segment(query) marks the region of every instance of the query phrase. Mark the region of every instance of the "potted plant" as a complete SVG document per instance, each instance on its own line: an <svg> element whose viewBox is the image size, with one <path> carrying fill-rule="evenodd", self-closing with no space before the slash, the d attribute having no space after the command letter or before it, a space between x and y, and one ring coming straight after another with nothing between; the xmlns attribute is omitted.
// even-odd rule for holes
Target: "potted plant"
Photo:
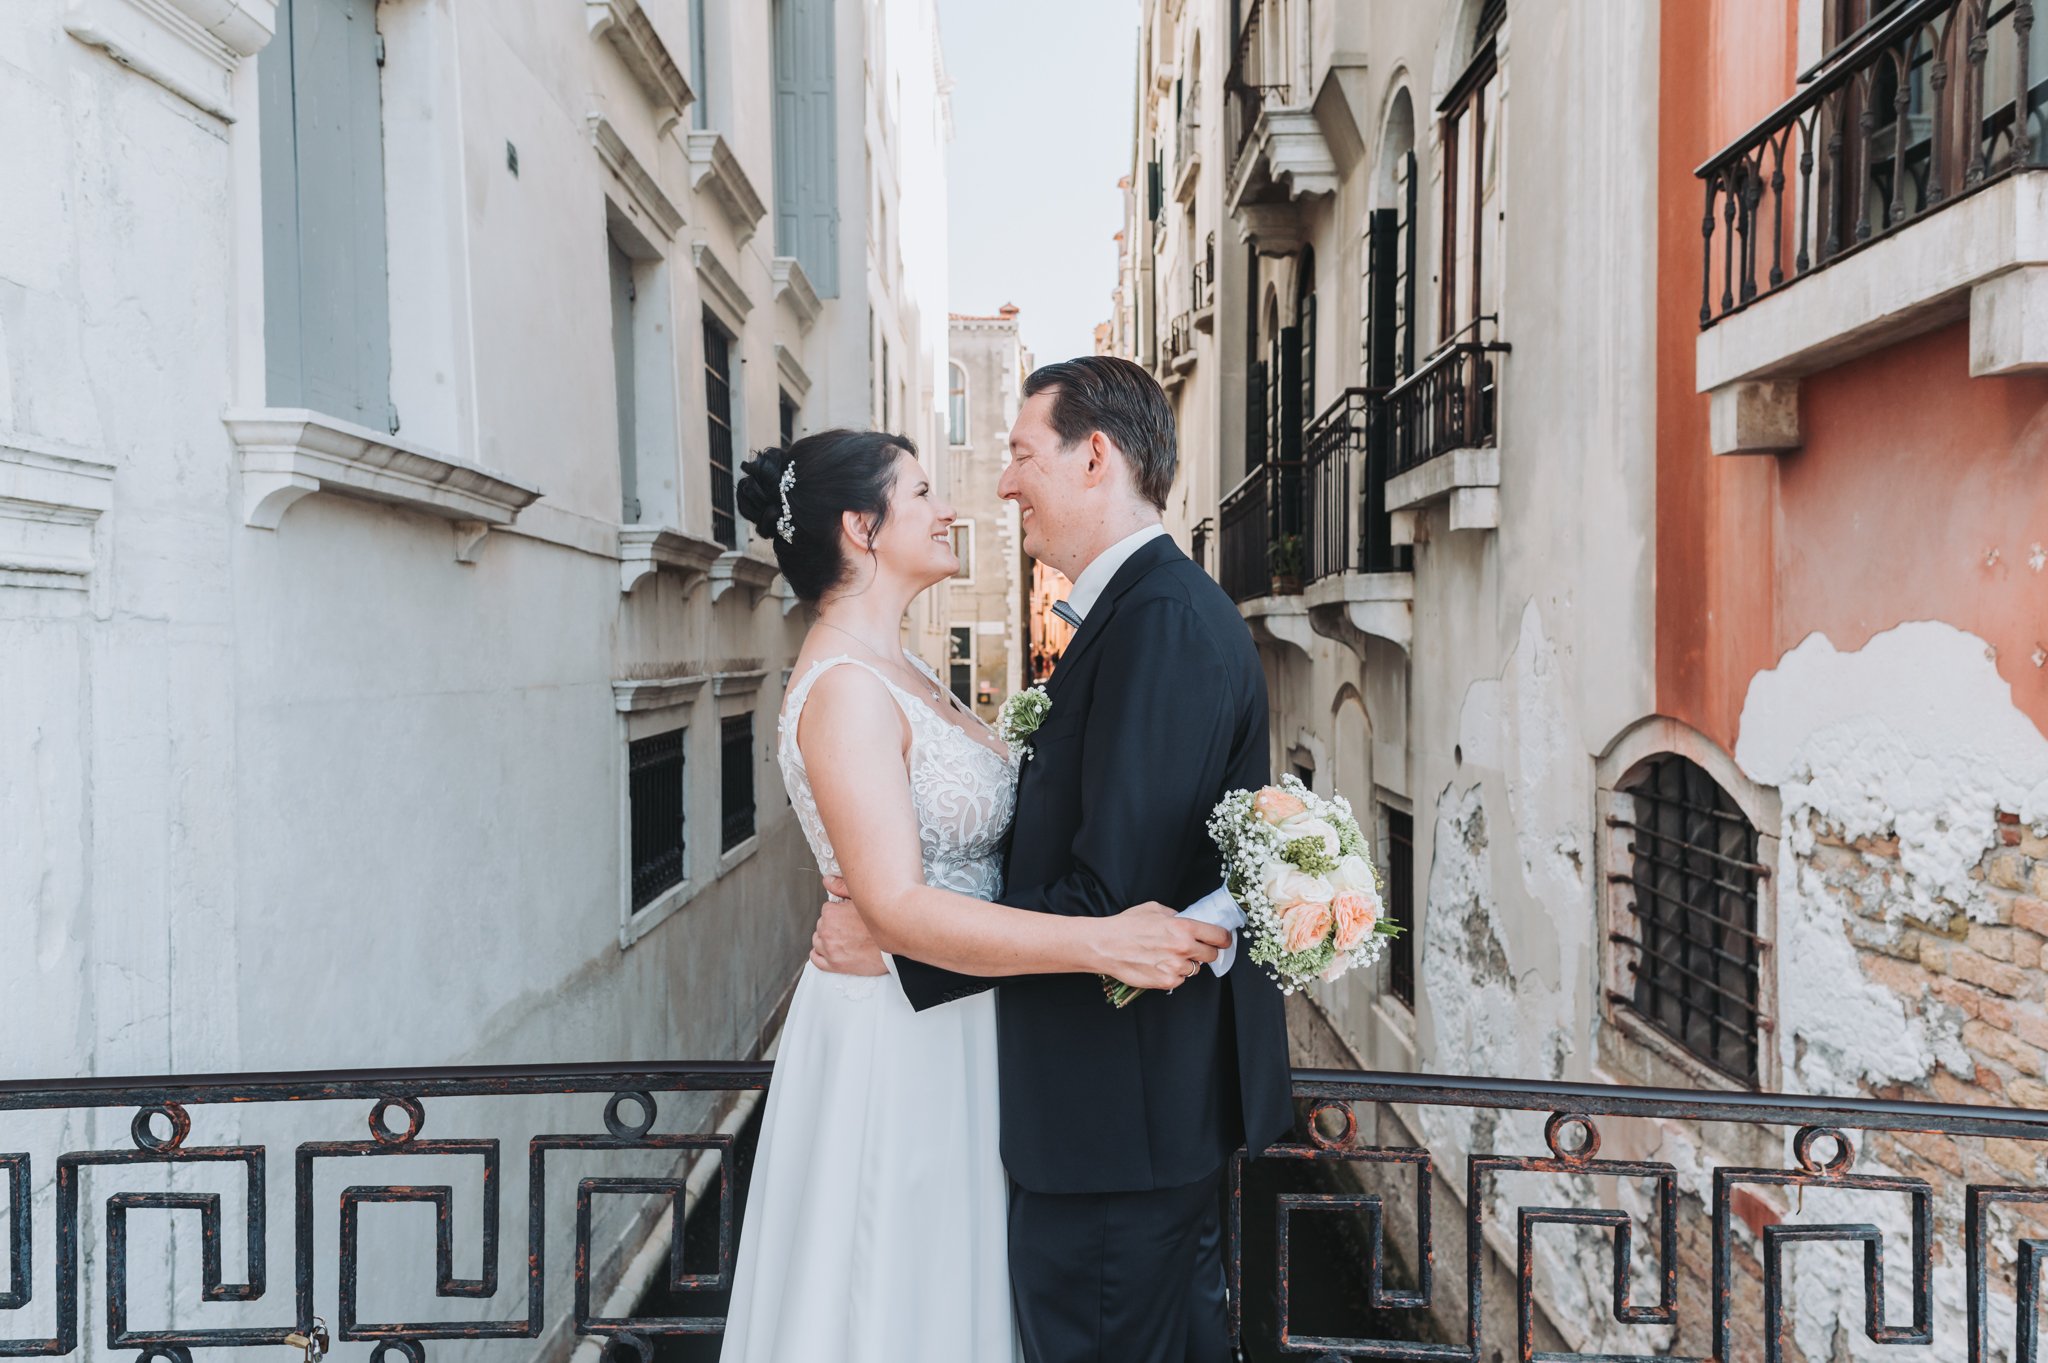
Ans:
<svg viewBox="0 0 2048 1363"><path fill-rule="evenodd" d="M1270 543L1268 552L1271 593L1276 596L1299 594L1302 588L1304 550L1303 537L1298 534L1281 534Z"/></svg>

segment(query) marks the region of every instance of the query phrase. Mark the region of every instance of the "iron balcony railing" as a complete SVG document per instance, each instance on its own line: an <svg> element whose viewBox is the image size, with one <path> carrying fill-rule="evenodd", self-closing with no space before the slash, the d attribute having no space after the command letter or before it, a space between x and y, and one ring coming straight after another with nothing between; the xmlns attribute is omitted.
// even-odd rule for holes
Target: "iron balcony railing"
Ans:
<svg viewBox="0 0 2048 1363"><path fill-rule="evenodd" d="M1299 1136L1228 1169L1227 1251L1233 1340L1254 1363L1290 1356L1423 1360L1574 1358L1781 1359L1792 1319L1815 1315L1837 1344L1852 1329L1881 1345L1933 1346L1928 1358L2033 1359L2048 1191L2032 1173L2048 1147L2048 1112L1898 1101L1305 1069L1294 1074ZM598 1336L611 1359L654 1360L659 1340L720 1334L743 1219L749 1131L723 1099L767 1087L769 1065L678 1062L91 1079L0 1083L0 1166L9 1271L0 1299L0 1356L78 1354L96 1293L105 1327L86 1347L136 1351L142 1363L191 1363L193 1350L262 1349L272 1358L318 1357L332 1342L367 1344L373 1363L423 1363L435 1341L464 1341L464 1358L565 1356L575 1336ZM1828 1245L1861 1258L1862 1277L1790 1272ZM293 1265L290 1293L270 1290L274 1241ZM500 1240L508 1202L523 1211L524 1234ZM393 1302L458 1303L406 1320Z"/></svg>
<svg viewBox="0 0 2048 1363"><path fill-rule="evenodd" d="M1241 24L1226 81L1226 106L1229 112L1226 134L1231 179L1249 144L1269 97L1285 105L1289 94L1284 34L1272 32L1266 23L1263 0L1251 0Z"/></svg>
<svg viewBox="0 0 2048 1363"><path fill-rule="evenodd" d="M1452 450L1493 446L1497 437L1497 392L1501 360L1511 349L1504 341L1479 339L1491 332L1495 320L1490 316L1476 319L1425 361L1414 374L1388 392L1385 403L1390 449L1388 464L1390 476L1400 474Z"/></svg>
<svg viewBox="0 0 2048 1363"><path fill-rule="evenodd" d="M1385 491L1388 474L1388 426L1385 414L1385 390L1356 387L1347 390L1311 424L1303 439L1309 505L1307 517L1306 580L1312 582L1349 572L1403 572L1411 570L1411 549L1392 543Z"/></svg>
<svg viewBox="0 0 2048 1363"><path fill-rule="evenodd" d="M1258 466L1223 499L1219 514L1222 538L1223 586L1233 599L1240 602L1286 590L1298 591L1305 566L1307 539L1307 499L1304 461L1275 459Z"/></svg>
<svg viewBox="0 0 2048 1363"><path fill-rule="evenodd" d="M1162 372L1168 370L1177 359L1194 351L1194 330L1191 312L1182 312L1171 319L1166 334L1159 347L1159 367Z"/></svg>
<svg viewBox="0 0 2048 1363"><path fill-rule="evenodd" d="M1193 262L1190 279L1190 305L1193 310L1199 312L1214 305L1216 282L1216 235L1213 230L1207 234L1203 251Z"/></svg>
<svg viewBox="0 0 2048 1363"><path fill-rule="evenodd" d="M1198 152L1198 137L1201 124L1201 105L1202 87L1197 79L1185 89L1177 121L1175 141L1174 179L1176 187L1187 168L1188 160Z"/></svg>
<svg viewBox="0 0 2048 1363"><path fill-rule="evenodd" d="M1702 327L1707 327L1757 300L2017 171L2041 166L2044 97L2048 97L2048 34L2036 33L2036 0L1913 0L1876 17L1801 77L1805 88L1697 170L1704 185Z"/></svg>

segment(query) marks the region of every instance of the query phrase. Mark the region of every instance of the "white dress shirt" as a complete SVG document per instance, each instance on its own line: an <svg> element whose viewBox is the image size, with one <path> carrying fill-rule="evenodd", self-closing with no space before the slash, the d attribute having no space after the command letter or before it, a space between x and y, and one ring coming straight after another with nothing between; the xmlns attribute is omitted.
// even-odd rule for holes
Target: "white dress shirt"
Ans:
<svg viewBox="0 0 2048 1363"><path fill-rule="evenodd" d="M1103 551L1085 567L1074 582L1066 602L1072 610L1084 619L1123 565L1145 544L1167 533L1163 525L1155 523L1120 540Z"/></svg>
<svg viewBox="0 0 2048 1363"><path fill-rule="evenodd" d="M1144 545L1167 533L1163 526L1155 523L1120 540L1096 556L1074 581L1066 604L1084 619L1120 569ZM1246 921L1242 910L1226 889L1219 888L1180 914L1232 931L1232 939L1209 968L1219 977L1233 966L1237 947L1236 933Z"/></svg>

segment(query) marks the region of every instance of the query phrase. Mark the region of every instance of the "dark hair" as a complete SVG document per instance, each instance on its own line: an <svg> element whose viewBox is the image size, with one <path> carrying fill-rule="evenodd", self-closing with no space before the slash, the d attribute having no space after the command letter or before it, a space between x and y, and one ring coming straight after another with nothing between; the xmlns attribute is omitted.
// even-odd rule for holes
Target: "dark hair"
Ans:
<svg viewBox="0 0 2048 1363"><path fill-rule="evenodd" d="M782 573L800 598L813 603L844 578L847 568L840 535L842 513L852 511L873 517L869 548L886 520L899 455L917 455L912 441L886 432L833 429L806 435L785 448L764 449L743 464L736 491L737 509L759 535L771 541ZM792 463L796 478L787 496L794 537L786 540L777 532L783 506L781 479Z"/></svg>
<svg viewBox="0 0 2048 1363"><path fill-rule="evenodd" d="M1174 416L1161 387L1145 369L1130 360L1104 355L1090 355L1036 368L1025 380L1024 396L1053 393L1051 424L1064 445L1072 445L1098 431L1109 437L1130 461L1141 493L1156 507L1164 510L1173 481L1177 460Z"/></svg>

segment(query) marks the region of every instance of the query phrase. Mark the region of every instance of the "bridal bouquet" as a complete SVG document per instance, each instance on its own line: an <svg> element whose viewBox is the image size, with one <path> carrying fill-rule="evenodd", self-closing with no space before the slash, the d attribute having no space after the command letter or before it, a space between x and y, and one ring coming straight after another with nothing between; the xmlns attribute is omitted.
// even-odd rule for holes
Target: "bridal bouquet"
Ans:
<svg viewBox="0 0 2048 1363"><path fill-rule="evenodd" d="M1275 785L1230 793L1214 808L1207 828L1222 857L1226 887L1248 920L1240 933L1250 955L1288 995L1315 979L1334 980L1352 968L1374 963L1401 926L1384 920L1380 879L1370 859L1367 843L1344 797L1324 800L1290 774ZM1120 1008L1142 992L1113 981L1105 981L1108 999Z"/></svg>

